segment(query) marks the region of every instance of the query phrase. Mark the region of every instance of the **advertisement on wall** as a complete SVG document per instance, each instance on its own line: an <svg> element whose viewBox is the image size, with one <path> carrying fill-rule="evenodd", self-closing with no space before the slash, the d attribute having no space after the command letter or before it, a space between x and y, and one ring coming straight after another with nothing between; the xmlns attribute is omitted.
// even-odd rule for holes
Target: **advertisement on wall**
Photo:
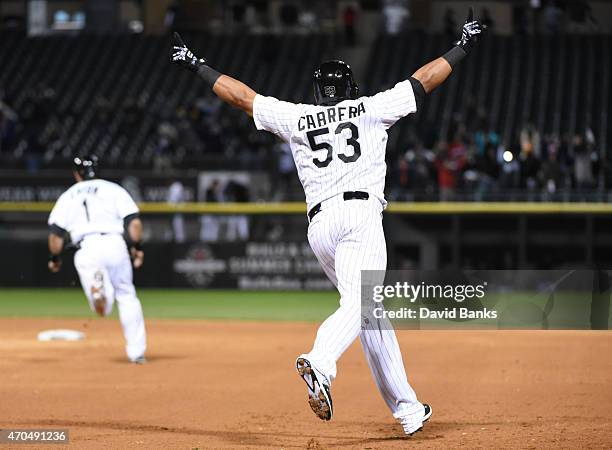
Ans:
<svg viewBox="0 0 612 450"><path fill-rule="evenodd" d="M325 290L334 288L323 272L311 249L306 242L248 242L244 243L206 244L198 243L177 247L173 264L173 285L200 288L254 290Z"/></svg>

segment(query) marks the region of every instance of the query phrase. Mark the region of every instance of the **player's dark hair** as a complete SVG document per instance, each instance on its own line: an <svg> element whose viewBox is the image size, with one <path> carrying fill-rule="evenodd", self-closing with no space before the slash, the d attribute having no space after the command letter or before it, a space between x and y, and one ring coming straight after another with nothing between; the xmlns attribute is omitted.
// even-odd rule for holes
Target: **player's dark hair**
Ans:
<svg viewBox="0 0 612 450"><path fill-rule="evenodd" d="M98 173L98 164L99 160L96 155L86 155L82 156L75 156L73 159L73 170L79 174L83 180L87 180L96 178Z"/></svg>
<svg viewBox="0 0 612 450"><path fill-rule="evenodd" d="M352 71L349 65L342 61L337 60L323 62L314 73L313 77L313 81L315 104L320 105L333 105L347 99L356 99L359 95L359 90L358 86L354 80Z"/></svg>

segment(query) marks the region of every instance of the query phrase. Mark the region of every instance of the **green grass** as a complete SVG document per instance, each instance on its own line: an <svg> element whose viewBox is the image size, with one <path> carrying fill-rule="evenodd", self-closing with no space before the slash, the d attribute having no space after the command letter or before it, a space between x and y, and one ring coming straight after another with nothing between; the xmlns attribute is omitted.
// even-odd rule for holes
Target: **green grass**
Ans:
<svg viewBox="0 0 612 450"><path fill-rule="evenodd" d="M176 319L195 319L321 322L338 307L338 294L334 292L271 292L152 289L140 289L138 293L147 318ZM82 291L76 288L62 289L0 289L0 317L93 317ZM549 296L533 292L514 292L505 294L490 294L483 302L484 306L500 310L500 322L512 328L541 328L543 313L547 308ZM590 329L591 297L586 292L556 292L554 306L547 315L547 323L550 328ZM484 324L496 326L499 321L475 320L463 323L426 319L419 322L425 327L430 323L444 328L467 327L478 327ZM414 327L414 321L397 320L393 322L397 328ZM608 323L612 323L612 307L609 313ZM400 302L395 308L406 305ZM386 303L388 310L392 303Z"/></svg>
<svg viewBox="0 0 612 450"><path fill-rule="evenodd" d="M210 319L294 321L321 321L338 307L338 294L334 292L251 292L229 291L175 290L141 289L138 294L147 318ZM0 317L91 317L92 315L81 289L0 289Z"/></svg>

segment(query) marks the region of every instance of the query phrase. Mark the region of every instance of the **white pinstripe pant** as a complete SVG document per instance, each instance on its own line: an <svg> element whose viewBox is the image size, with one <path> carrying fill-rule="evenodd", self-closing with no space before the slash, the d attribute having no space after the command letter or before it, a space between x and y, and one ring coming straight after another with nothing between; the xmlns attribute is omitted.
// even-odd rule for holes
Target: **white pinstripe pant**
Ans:
<svg viewBox="0 0 612 450"><path fill-rule="evenodd" d="M324 202L319 213L313 219L308 228L308 240L318 260L329 278L340 292L340 306L319 328L313 348L308 355L312 362L332 380L336 377L336 362L359 334L370 369L380 392L395 417L410 415L421 417L424 411L407 379L398 343L391 325L387 322L384 327L374 319L362 327L361 296L361 270L386 270L387 259L385 238L382 223L382 206L379 200L371 195L369 200L344 200L342 193Z"/></svg>
<svg viewBox="0 0 612 450"><path fill-rule="evenodd" d="M115 300L117 301L120 321L122 326L126 343L126 351L128 358L133 359L144 355L146 348L146 333L142 307L134 288L132 267L125 241L121 235L116 234L86 236L81 242L81 248L75 253L74 263L79 275L82 287L92 310L94 310L91 288L94 281L94 274L100 270L104 275L106 303L105 316L111 314Z"/></svg>

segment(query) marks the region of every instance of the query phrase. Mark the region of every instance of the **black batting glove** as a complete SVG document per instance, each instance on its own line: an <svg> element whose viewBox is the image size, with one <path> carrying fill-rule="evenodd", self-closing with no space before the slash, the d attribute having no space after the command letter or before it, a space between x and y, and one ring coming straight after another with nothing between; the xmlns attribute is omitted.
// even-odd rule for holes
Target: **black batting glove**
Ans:
<svg viewBox="0 0 612 450"><path fill-rule="evenodd" d="M473 20L473 9L471 6L469 9L467 18L462 28L462 32L461 37L458 41L454 42L454 45L464 50L467 54L477 42L480 34L486 30L486 26L482 24L477 20Z"/></svg>
<svg viewBox="0 0 612 450"><path fill-rule="evenodd" d="M207 65L206 59L198 58L185 44L179 34L176 31L173 36L174 41L171 56L171 63L181 66L195 73L197 73L201 66Z"/></svg>

